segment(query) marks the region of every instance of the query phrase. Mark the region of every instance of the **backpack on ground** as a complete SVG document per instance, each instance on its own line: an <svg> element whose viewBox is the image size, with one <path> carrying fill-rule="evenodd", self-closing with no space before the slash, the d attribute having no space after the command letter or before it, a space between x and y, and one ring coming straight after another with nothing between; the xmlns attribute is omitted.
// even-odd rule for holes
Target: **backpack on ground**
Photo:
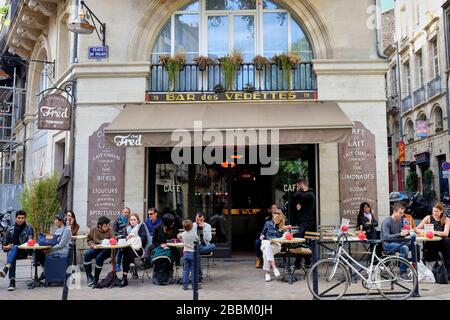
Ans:
<svg viewBox="0 0 450 320"><path fill-rule="evenodd" d="M114 278L113 272L109 272L106 277L99 282L94 288L102 289L103 288L108 288L112 286Z"/></svg>
<svg viewBox="0 0 450 320"><path fill-rule="evenodd" d="M153 284L158 285L167 285L171 283L172 283L172 262L170 258L166 256L161 256L153 260L153 273L152 280Z"/></svg>

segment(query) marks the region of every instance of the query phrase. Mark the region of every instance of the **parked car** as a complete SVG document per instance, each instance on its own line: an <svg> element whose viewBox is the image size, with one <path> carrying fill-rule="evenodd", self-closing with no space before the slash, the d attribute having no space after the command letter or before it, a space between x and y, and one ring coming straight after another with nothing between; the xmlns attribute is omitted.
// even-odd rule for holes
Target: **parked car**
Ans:
<svg viewBox="0 0 450 320"><path fill-rule="evenodd" d="M404 202L406 208L406 212L412 215L413 218L419 220L423 219L426 215L431 214L432 210L433 203L426 200L423 195L418 192L414 193L415 192L409 192L404 191L400 192L391 192L389 197L390 201L391 210L392 212L392 207L394 203L400 202Z"/></svg>

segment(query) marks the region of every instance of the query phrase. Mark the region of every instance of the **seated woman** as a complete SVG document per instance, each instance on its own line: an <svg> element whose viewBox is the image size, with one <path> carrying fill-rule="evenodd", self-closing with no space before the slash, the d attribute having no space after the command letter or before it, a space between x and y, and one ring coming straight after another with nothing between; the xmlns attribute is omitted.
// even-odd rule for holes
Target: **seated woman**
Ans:
<svg viewBox="0 0 450 320"><path fill-rule="evenodd" d="M70 227L72 236L76 236L80 228L78 224L77 225L76 217L73 211L69 210L66 213L66 217L68 226Z"/></svg>
<svg viewBox="0 0 450 320"><path fill-rule="evenodd" d="M285 217L281 210L277 210L273 215L271 220L268 220L265 224L260 236L261 244L261 250L263 254L263 269L266 273L265 278L266 281L271 281L270 267L272 267L275 277L280 277L280 272L276 267L275 262L274 255L281 251L281 244L277 243L271 243L270 240L281 237L283 233L283 229L285 224Z"/></svg>
<svg viewBox="0 0 450 320"><path fill-rule="evenodd" d="M357 224L356 229L359 230L365 231L367 239L378 239L377 234L376 227L378 226L378 222L372 212L372 210L370 204L366 202L362 202L360 206L359 215L358 213L357 220Z"/></svg>
<svg viewBox="0 0 450 320"><path fill-rule="evenodd" d="M140 237L142 244L142 248L135 251L133 248L129 247L123 248L123 274L121 283L119 287L124 287L128 285L127 277L131 264L134 268L134 257L140 257L143 255L143 251L146 246L148 241L147 232L145 225L141 223L139 215L135 214L132 214L129 219L129 223L125 230L125 236L127 240L134 237ZM137 271L133 268L133 273Z"/></svg>
<svg viewBox="0 0 450 320"><path fill-rule="evenodd" d="M178 225L175 218L173 214L167 213L162 218L162 224L158 225L154 230L152 248L160 247L170 249L172 261L175 261L176 265L180 267L180 253L178 249L173 247L169 247L167 244L167 240L173 239L177 239L178 229Z"/></svg>
<svg viewBox="0 0 450 320"><path fill-rule="evenodd" d="M436 204L433 208L431 215L426 216L416 228L416 233L420 236L425 236L424 228L425 224L433 224L434 228L434 234L443 238L442 241L432 242L425 242L424 244L425 260L436 257L438 255L436 253L439 251L443 254L444 258L445 265L448 271L450 271L450 240L449 236L450 226L450 219L446 217L444 210L443 204Z"/></svg>

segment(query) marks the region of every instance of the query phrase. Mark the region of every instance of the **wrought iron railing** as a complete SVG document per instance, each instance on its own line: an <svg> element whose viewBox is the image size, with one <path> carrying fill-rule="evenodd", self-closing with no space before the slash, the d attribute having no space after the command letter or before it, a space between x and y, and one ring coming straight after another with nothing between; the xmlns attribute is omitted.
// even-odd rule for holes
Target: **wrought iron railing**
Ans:
<svg viewBox="0 0 450 320"><path fill-rule="evenodd" d="M416 106L424 102L425 102L426 97L425 94L425 86L423 86L415 91L414 91L413 95L414 101L414 105Z"/></svg>
<svg viewBox="0 0 450 320"><path fill-rule="evenodd" d="M410 110L411 110L412 106L412 99L411 95L410 95L403 99L402 98L401 107L401 112L404 113Z"/></svg>
<svg viewBox="0 0 450 320"><path fill-rule="evenodd" d="M317 91L316 77L313 71L313 64L308 62L298 64L298 67L291 71L280 70L276 64L265 66L261 70L257 70L253 63L246 63L242 64L236 74L232 88L226 88L225 79L220 63L209 65L206 70L200 70L197 64L187 63L182 68L175 77L175 81L170 82L168 73L165 67L161 64L155 64L151 65L151 76L149 82L149 92L166 92L170 91L177 92L213 92L219 89L217 86L222 85L226 91L244 91L248 90L263 91Z"/></svg>
<svg viewBox="0 0 450 320"><path fill-rule="evenodd" d="M441 93L441 78L439 74L437 77L432 80L427 84L427 89L429 99L430 98L440 93Z"/></svg>

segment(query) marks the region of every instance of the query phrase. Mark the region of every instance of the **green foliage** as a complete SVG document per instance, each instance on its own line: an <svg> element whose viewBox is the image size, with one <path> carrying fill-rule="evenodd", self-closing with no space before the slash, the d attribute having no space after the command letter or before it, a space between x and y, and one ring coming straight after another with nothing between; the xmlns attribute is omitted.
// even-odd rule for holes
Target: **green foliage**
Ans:
<svg viewBox="0 0 450 320"><path fill-rule="evenodd" d="M289 89L287 90L291 90L291 86L292 70L298 67L298 65L300 62L300 58L297 54L293 53L289 53L287 54L283 53L283 54L276 55L272 57L272 60L278 65L279 69L283 70L283 87Z"/></svg>
<svg viewBox="0 0 450 320"><path fill-rule="evenodd" d="M433 176L434 176L432 171L428 169L429 170L424 171L423 176L423 181L424 197L427 199L431 200L435 199L435 197L436 195L434 190L432 190L433 182Z"/></svg>
<svg viewBox="0 0 450 320"><path fill-rule="evenodd" d="M22 207L27 213L27 219L34 228L36 233L49 233L52 224L54 220L54 216L60 211L60 204L57 198L57 188L59 179L56 173L54 175L35 180L22 192L21 201Z"/></svg>
<svg viewBox="0 0 450 320"><path fill-rule="evenodd" d="M174 57L163 55L165 56L160 56L159 60L166 68L168 72L168 82L169 86L168 90L170 91L174 91L178 81L179 73L182 67L185 63L185 58L184 54L180 53L176 53Z"/></svg>
<svg viewBox="0 0 450 320"><path fill-rule="evenodd" d="M0 22L2 26L4 25L8 25L10 24L10 20L5 17L8 15L8 14L10 7L9 5L4 5L6 6L0 6Z"/></svg>
<svg viewBox="0 0 450 320"><path fill-rule="evenodd" d="M223 73L223 74L225 85L226 90L233 90L234 84L236 77L237 73L240 69L240 67L243 62L242 56L238 53L237 54L236 52L231 55L232 56L228 55L219 59Z"/></svg>
<svg viewBox="0 0 450 320"><path fill-rule="evenodd" d="M418 176L416 172L410 172L406 180L406 191L410 191L412 192L417 191L417 182Z"/></svg>

